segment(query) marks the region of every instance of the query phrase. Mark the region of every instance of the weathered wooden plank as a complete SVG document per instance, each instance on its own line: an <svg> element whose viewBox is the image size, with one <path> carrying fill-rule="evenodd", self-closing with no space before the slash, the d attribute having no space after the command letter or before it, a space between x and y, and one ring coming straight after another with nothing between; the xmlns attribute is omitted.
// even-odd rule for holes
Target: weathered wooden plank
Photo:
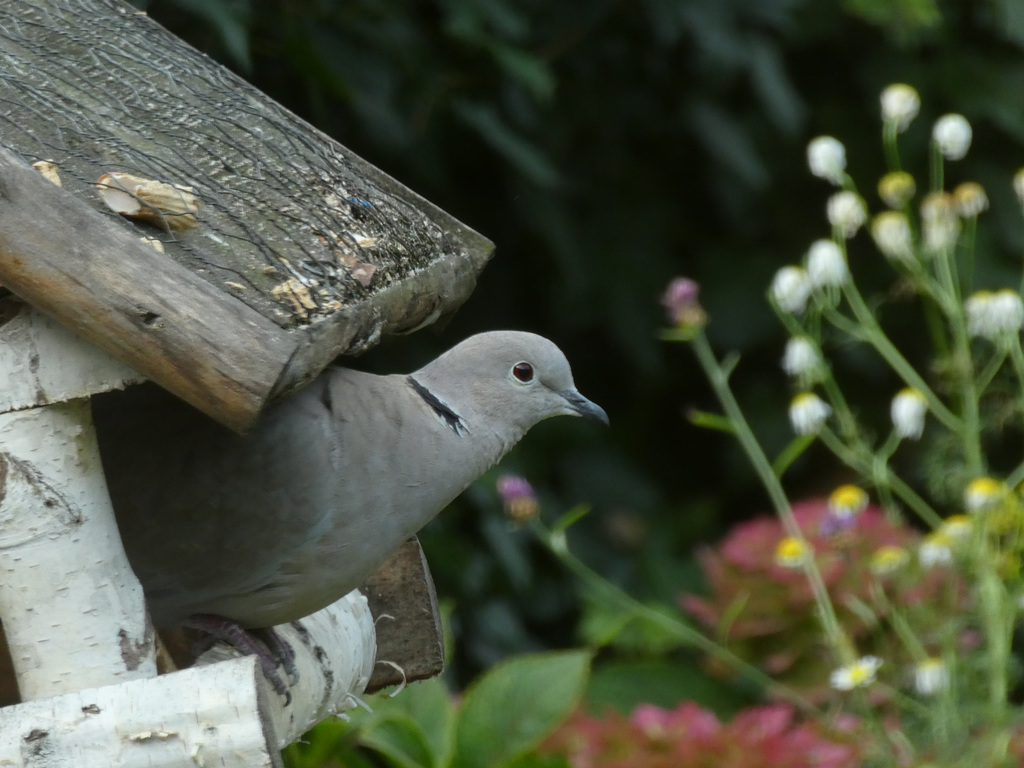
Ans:
<svg viewBox="0 0 1024 768"><path fill-rule="evenodd" d="M298 339L249 307L140 241L132 232L56 186L10 152L0 147L0 272L3 284L29 303L64 323L77 334L232 428L243 431L259 413L295 349Z"/></svg>
<svg viewBox="0 0 1024 768"><path fill-rule="evenodd" d="M52 161L65 190L133 236L147 235L161 241L167 257L226 295L237 299L266 320L295 333L295 353L272 395L300 386L340 353L360 351L386 333L406 332L454 310L469 294L492 249L491 243L281 107L120 0L21 0L0 6L0 141L27 163ZM199 201L193 226L180 230L123 220L102 204L95 182L108 173L124 173L166 184L187 186ZM54 316L74 329L104 311L110 286L90 303L84 296L70 309L54 306ZM138 342L120 358L141 371L146 344ZM33 277L34 260L20 265L23 282ZM75 261L68 277L78 277L86 262ZM0 283L16 285L0 263ZM118 254L126 260L139 258L139 249ZM137 328L138 335L149 338L147 328Z"/></svg>
<svg viewBox="0 0 1024 768"><path fill-rule="evenodd" d="M360 589L367 599L377 627L377 662L366 690L370 692L392 685L430 678L442 673L444 662L443 634L437 598L429 568L417 538L411 538L377 570Z"/></svg>

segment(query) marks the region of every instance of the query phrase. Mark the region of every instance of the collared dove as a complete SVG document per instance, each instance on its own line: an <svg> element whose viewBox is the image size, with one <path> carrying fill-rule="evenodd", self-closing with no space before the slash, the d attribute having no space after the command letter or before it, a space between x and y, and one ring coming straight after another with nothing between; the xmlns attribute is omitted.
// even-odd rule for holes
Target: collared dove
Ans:
<svg viewBox="0 0 1024 768"><path fill-rule="evenodd" d="M568 362L554 343L531 333L500 331L472 336L411 375L376 375L338 368L328 370L301 392L270 407L249 435L238 436L156 387L138 387L95 400L94 416L111 497L128 557L145 590L156 626L173 626L196 614L213 614L248 628L264 628L298 619L324 607L355 588L393 552L506 453L537 422L556 415L579 415L608 424L606 412L576 391Z"/></svg>

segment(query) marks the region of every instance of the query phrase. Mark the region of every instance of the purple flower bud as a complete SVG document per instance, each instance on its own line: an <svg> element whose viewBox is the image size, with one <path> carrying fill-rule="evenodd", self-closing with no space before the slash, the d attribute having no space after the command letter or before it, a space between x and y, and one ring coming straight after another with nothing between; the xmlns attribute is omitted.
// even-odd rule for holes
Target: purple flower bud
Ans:
<svg viewBox="0 0 1024 768"><path fill-rule="evenodd" d="M671 281L661 298L661 303L667 310L669 321L675 325L683 325L699 327L703 325L706 319L703 310L698 303L699 285L696 281L683 277L677 277Z"/></svg>
<svg viewBox="0 0 1024 768"><path fill-rule="evenodd" d="M497 478L496 485L498 493L502 500L505 511L508 516L517 521L523 521L534 517L540 509L534 492L529 482L520 476L504 475Z"/></svg>

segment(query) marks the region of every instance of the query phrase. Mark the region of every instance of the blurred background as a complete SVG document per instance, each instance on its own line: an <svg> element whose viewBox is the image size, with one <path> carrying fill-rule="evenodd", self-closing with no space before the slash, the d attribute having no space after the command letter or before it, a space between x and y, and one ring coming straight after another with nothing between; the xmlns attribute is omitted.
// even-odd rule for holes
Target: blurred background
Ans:
<svg viewBox="0 0 1024 768"><path fill-rule="evenodd" d="M580 390L609 411L611 429L563 418L539 425L499 469L524 475L538 490L546 520L582 502L593 511L569 533L573 550L592 567L648 604L675 612L680 594L702 589L694 550L768 507L755 477L728 436L696 428L686 420L690 409L716 410L713 399L687 347L657 340L665 317L657 299L673 275L698 279L715 348L743 355L732 384L771 457L792 437L785 410L793 393L778 364L786 339L763 296L776 269L800 260L812 240L830 235L824 212L831 186L806 171L805 144L816 135L831 134L846 144L850 172L873 213L881 209L875 186L884 169L878 95L891 82L909 83L921 93L922 113L900 141L905 166L927 187L927 147L933 120L947 112L961 112L974 127L974 144L967 159L947 169L948 188L968 178L982 183L993 203L979 231L978 287L1018 286L1024 227L1009 180L1024 161L1024 2L1017 0L585 0L132 0L151 16L377 166L493 240L498 249L472 297L446 327L391 340L351 365L379 371L410 371L472 332L502 328L530 330L550 337L568 354ZM720 706L723 694L696 670L700 662L677 650L659 659L657 629L636 625L623 629L579 596L571 575L502 515L494 487L496 469L421 534L441 597L449 607L454 656L447 675L456 688L506 655L616 636L597 664L590 698L628 706L633 686L654 704L689 698ZM850 243L851 266L868 296L887 299L885 323L909 358L924 357L924 330L901 308L899 288L864 231ZM866 423L888 424L888 401L900 385L867 349L851 345L835 351L833 362ZM810 450L785 478L792 499L824 493L849 477L820 450Z"/></svg>

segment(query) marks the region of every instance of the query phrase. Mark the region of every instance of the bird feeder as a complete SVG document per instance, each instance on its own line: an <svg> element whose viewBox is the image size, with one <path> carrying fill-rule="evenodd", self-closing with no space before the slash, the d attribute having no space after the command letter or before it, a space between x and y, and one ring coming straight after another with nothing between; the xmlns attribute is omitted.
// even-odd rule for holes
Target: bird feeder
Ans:
<svg viewBox="0 0 1024 768"><path fill-rule="evenodd" d="M102 474L88 398L150 379L234 431L245 432L269 403L301 388L339 355L360 353L388 334L411 332L454 311L468 297L493 248L490 242L298 118L119 0L22 0L0 6L0 315L0 613L21 702L0 708L0 765L278 765L280 749L318 720L346 708L368 687L438 674L442 657L436 599L418 544L410 542L360 591L279 632L295 646L301 679L289 703L268 688L253 658L229 658L216 649L192 668L158 675L158 649L139 587L121 546Z"/></svg>

